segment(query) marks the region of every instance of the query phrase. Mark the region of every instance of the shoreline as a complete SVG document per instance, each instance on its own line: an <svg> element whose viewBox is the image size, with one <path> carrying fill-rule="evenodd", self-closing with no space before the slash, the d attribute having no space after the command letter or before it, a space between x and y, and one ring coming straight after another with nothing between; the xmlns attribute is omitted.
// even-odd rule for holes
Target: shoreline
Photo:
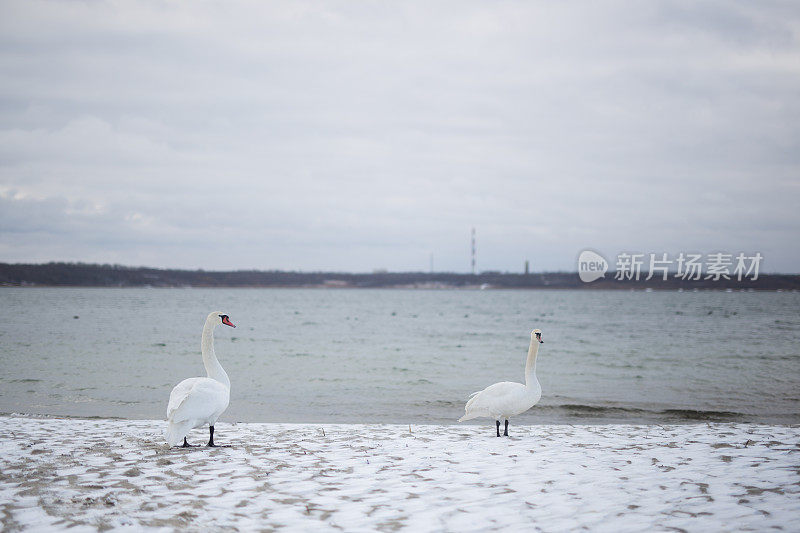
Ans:
<svg viewBox="0 0 800 533"><path fill-rule="evenodd" d="M298 285L148 285L94 285L90 284L80 285L25 283L16 284L8 283L0 283L0 288L39 289L111 289L200 290L210 289L231 290L292 290L296 289L346 291L354 290L423 291L441 292L456 291L536 291L615 292L657 292L699 293L706 292L737 293L796 293L800 291L797 287L737 287L724 286L676 287L660 287L653 285L644 286L636 285L591 284L568 286L495 286L467 285L463 286L453 285L431 286L425 284L413 285L390 285L360 286L356 285L334 286L320 284Z"/></svg>
<svg viewBox="0 0 800 533"><path fill-rule="evenodd" d="M182 530L338 528L349 530L492 530L510 527L554 531L586 527L592 530L705 529L789 528L800 510L798 461L800 426L732 423L510 426L510 438L496 438L490 425L411 425L218 423L214 440L231 448L168 448L161 437L164 421L0 416L5 431L0 436L0 514L3 530L121 528ZM188 439L196 445L207 441L207 430L193 430Z"/></svg>
<svg viewBox="0 0 800 533"><path fill-rule="evenodd" d="M634 277L619 276L615 270L604 271L604 276L589 282L582 282L577 271L503 272L499 271L463 272L382 271L362 272L265 270L196 270L137 266L53 262L45 264L0 263L0 286L100 287L155 288L159 287L228 288L371 288L449 290L514 289L631 290L739 290L788 291L800 289L800 275L774 272L760 272L753 278L738 276L729 272L715 278L706 272L697 280L671 271L667 278L649 277L649 272L642 270Z"/></svg>
<svg viewBox="0 0 800 533"><path fill-rule="evenodd" d="M529 427L557 426L680 426L702 424L733 424L759 426L796 427L800 428L800 415L788 413L768 415L756 415L723 411L708 411L685 409L671 409L660 411L651 411L613 407L609 411L630 411L635 414L624 415L604 413L596 413L596 409L591 406L573 406L587 410L585 414L563 415L553 416L539 412L532 416L521 416L511 422L512 427L518 425ZM293 424L306 426L325 425L370 425L451 427L472 426L490 426L494 423L487 418L480 418L459 422L455 416L450 419L416 421L405 418L401 421L374 419L367 423L363 422L363 417L357 417L359 421L336 418L323 420L319 419L303 419L286 422L282 420L231 419L231 415L223 416L219 422L233 425L242 424L256 424L279 425ZM0 411L0 418L26 418L48 420L101 420L138 422L143 421L153 422L159 420L145 415L90 415L83 413L47 413L11 411ZM554 406L560 408L565 406Z"/></svg>

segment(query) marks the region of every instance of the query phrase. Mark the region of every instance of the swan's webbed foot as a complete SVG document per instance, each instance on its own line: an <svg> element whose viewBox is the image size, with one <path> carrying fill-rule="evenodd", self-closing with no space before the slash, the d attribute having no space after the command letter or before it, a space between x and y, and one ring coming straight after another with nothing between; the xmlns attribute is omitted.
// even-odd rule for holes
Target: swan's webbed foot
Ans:
<svg viewBox="0 0 800 533"><path fill-rule="evenodd" d="M506 419L505 422L504 436L509 436L508 431L508 427L509 423L508 419ZM499 430L499 420L498 422L498 432Z"/></svg>
<svg viewBox="0 0 800 533"><path fill-rule="evenodd" d="M499 429L500 425L500 421L498 420L496 420L497 437L500 437L501 435Z"/></svg>
<svg viewBox="0 0 800 533"><path fill-rule="evenodd" d="M186 437L184 437L184 441L181 447L186 448L192 447L196 447L199 445L192 445L188 444Z"/></svg>

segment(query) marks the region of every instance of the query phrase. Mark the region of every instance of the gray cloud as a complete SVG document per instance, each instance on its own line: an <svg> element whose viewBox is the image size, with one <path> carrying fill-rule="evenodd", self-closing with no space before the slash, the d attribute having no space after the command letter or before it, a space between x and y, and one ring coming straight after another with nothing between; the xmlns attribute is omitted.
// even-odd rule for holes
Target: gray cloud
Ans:
<svg viewBox="0 0 800 533"><path fill-rule="evenodd" d="M527 258L536 269L570 269L580 248L591 247L612 255L620 251L762 251L768 271L796 271L800 253L792 243L800 229L798 213L799 18L789 4L584 3L580 4L459 2L387 4L280 2L236 2L223 4L7 2L0 7L0 261L78 260L200 268L425 269L433 252L437 269L467 270L470 226L478 227L480 269L518 270Z"/></svg>

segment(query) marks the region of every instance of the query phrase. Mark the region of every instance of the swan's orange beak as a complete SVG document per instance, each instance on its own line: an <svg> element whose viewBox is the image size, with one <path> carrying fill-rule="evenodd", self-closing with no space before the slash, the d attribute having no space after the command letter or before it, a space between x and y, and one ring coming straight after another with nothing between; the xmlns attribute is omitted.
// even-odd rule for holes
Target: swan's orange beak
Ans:
<svg viewBox="0 0 800 533"><path fill-rule="evenodd" d="M539 343L543 343L543 340L541 338L541 333L535 333L535 335Z"/></svg>
<svg viewBox="0 0 800 533"><path fill-rule="evenodd" d="M228 317L227 316L223 316L225 317L222 317L222 323L231 327L236 328L236 326L232 323L230 321Z"/></svg>

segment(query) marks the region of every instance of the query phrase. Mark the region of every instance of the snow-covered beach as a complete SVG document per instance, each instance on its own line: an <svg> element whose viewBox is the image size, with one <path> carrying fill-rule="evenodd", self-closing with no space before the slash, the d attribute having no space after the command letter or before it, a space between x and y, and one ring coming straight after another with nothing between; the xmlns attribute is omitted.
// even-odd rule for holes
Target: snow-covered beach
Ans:
<svg viewBox="0 0 800 533"><path fill-rule="evenodd" d="M232 445L228 448L168 448L163 442L163 421L33 418L0 416L0 516L3 531L68 529L72 531L116 529L252 530L329 528L351 531L382 530L449 530L468 531L505 528L561 532L586 527L594 531L792 529L800 515L800 427L741 424L511 426L511 438L494 438L494 425L430 426L417 425L217 424L216 443ZM206 443L207 431L194 430L189 437L194 444Z"/></svg>

